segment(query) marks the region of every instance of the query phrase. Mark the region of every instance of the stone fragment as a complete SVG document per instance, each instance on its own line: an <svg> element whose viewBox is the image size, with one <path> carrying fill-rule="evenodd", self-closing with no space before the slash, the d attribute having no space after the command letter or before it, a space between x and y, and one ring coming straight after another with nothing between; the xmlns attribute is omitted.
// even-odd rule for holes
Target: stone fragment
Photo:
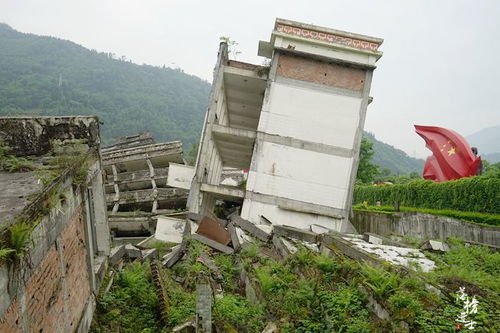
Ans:
<svg viewBox="0 0 500 333"><path fill-rule="evenodd" d="M150 249L144 250L142 252L142 259L143 261L147 260L151 260L152 261L158 258L158 250L154 248Z"/></svg>
<svg viewBox="0 0 500 333"><path fill-rule="evenodd" d="M275 333L279 332L277 326L274 322L269 322L266 326L262 332L263 333Z"/></svg>
<svg viewBox="0 0 500 333"><path fill-rule="evenodd" d="M230 247L224 245L220 243L206 237L198 234L194 234L192 237L196 240L200 242L217 250L226 254L232 254L234 253L234 249Z"/></svg>
<svg viewBox="0 0 500 333"><path fill-rule="evenodd" d="M238 235L236 231L236 228L232 222L231 222L227 225L227 229L231 237L231 241L234 251L237 252L241 248L241 244L239 240Z"/></svg>
<svg viewBox="0 0 500 333"><path fill-rule="evenodd" d="M157 221L156 229L155 233L154 238L159 241L173 243L181 243L183 239L183 235L188 221L162 216L158 216Z"/></svg>
<svg viewBox="0 0 500 333"><path fill-rule="evenodd" d="M196 328L197 332L212 333L212 305L213 301L212 290L209 284L198 284L196 288L196 320L197 326Z"/></svg>
<svg viewBox="0 0 500 333"><path fill-rule="evenodd" d="M275 225L273 230L275 234L281 235L286 237L293 238L312 243L317 243L318 239L318 235L316 233L306 230L284 225Z"/></svg>
<svg viewBox="0 0 500 333"><path fill-rule="evenodd" d="M323 226L315 224L311 224L313 225L310 225L310 230L315 233L320 234L322 234L327 233L332 231L332 230Z"/></svg>
<svg viewBox="0 0 500 333"><path fill-rule="evenodd" d="M201 263L210 269L214 274L217 280L219 280L219 281L223 279L222 275L219 269L213 260L206 253L202 253L196 260L196 261Z"/></svg>
<svg viewBox="0 0 500 333"><path fill-rule="evenodd" d="M382 245L383 243L383 238L375 234L369 233L364 233L363 235L363 239L367 242L372 243L370 244Z"/></svg>
<svg viewBox="0 0 500 333"><path fill-rule="evenodd" d="M432 240L428 240L422 244L420 248L426 250L430 250L438 252L447 252L450 250L449 245L443 242Z"/></svg>
<svg viewBox="0 0 500 333"><path fill-rule="evenodd" d="M142 254L140 249L136 248L134 245L130 244L126 244L125 246L125 250L127 255L130 259L136 259L141 258Z"/></svg>
<svg viewBox="0 0 500 333"><path fill-rule="evenodd" d="M269 241L271 237L271 233L267 232L264 230L258 227L250 221L246 220L235 214L231 216L231 222L233 222L235 226L237 226L249 233L260 240L264 242L268 242Z"/></svg>
<svg viewBox="0 0 500 333"><path fill-rule="evenodd" d="M121 245L115 247L110 250L109 263L112 265L114 265L126 254L125 245Z"/></svg>

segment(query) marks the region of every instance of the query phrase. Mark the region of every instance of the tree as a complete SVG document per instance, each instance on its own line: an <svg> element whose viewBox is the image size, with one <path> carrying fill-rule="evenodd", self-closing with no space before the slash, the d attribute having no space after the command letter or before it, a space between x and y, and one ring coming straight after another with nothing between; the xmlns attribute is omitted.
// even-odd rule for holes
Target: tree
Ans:
<svg viewBox="0 0 500 333"><path fill-rule="evenodd" d="M375 178L379 173L378 166L371 163L372 156L374 155L373 147L373 143L364 137L363 136L361 143L359 159L359 164L357 174L357 182L364 184L368 184L373 182Z"/></svg>
<svg viewBox="0 0 500 333"><path fill-rule="evenodd" d="M222 36L218 39L221 41L227 44L228 48L228 52L229 56L235 59L236 59L239 54L241 54L241 53L237 48L239 44L239 43L233 40L229 37L225 36Z"/></svg>

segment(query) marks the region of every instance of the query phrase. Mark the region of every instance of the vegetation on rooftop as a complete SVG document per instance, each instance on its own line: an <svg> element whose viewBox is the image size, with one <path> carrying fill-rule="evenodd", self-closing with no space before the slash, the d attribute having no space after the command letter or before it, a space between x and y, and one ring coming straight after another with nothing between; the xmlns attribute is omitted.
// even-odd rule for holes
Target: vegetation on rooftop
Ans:
<svg viewBox="0 0 500 333"><path fill-rule="evenodd" d="M29 160L23 157L19 157L12 155L8 154L12 149L4 142L0 139L0 170L12 173L17 172L23 172L30 171L34 169L34 164Z"/></svg>

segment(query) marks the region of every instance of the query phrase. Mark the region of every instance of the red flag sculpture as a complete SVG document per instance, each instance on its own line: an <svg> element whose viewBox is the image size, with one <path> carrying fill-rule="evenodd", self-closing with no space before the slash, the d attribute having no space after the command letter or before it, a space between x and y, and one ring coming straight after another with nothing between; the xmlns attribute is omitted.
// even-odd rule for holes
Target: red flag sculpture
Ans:
<svg viewBox="0 0 500 333"><path fill-rule="evenodd" d="M433 155L427 158L424 168L423 175L424 178L440 182L472 176L476 175L481 163L481 158L476 156L467 142L461 135L451 130L439 127L415 125L416 131L426 142L426 147L432 151Z"/></svg>

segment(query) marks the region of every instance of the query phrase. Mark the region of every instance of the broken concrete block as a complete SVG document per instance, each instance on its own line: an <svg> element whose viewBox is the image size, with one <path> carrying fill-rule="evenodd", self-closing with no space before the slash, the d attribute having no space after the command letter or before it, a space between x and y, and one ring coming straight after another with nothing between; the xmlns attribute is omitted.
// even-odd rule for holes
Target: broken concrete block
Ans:
<svg viewBox="0 0 500 333"><path fill-rule="evenodd" d="M383 238L375 234L371 233L364 233L363 235L363 239L367 242L372 243L370 244L382 245L383 243Z"/></svg>
<svg viewBox="0 0 500 333"><path fill-rule="evenodd" d="M125 254L126 254L125 245L121 245L115 247L110 250L109 262L111 265L115 265L121 259L122 259Z"/></svg>
<svg viewBox="0 0 500 333"><path fill-rule="evenodd" d="M222 281L223 277L219 269L213 260L206 253L202 253L196 260L196 261L201 263L211 270L214 274L216 279L220 281L221 279Z"/></svg>
<svg viewBox="0 0 500 333"><path fill-rule="evenodd" d="M274 228L274 233L280 235L287 237L293 238L312 243L317 243L318 239L318 235L316 233L306 230L284 225L275 225Z"/></svg>
<svg viewBox="0 0 500 333"><path fill-rule="evenodd" d="M310 227L310 231L315 233L318 234L323 234L331 232L332 230L326 227L316 224L311 224Z"/></svg>
<svg viewBox="0 0 500 333"><path fill-rule="evenodd" d="M230 247L224 245L211 239L199 234L195 234L191 237L196 240L200 242L217 250L226 254L232 254L234 253L234 249Z"/></svg>
<svg viewBox="0 0 500 333"><path fill-rule="evenodd" d="M266 231L261 228L258 227L250 221L246 220L235 214L231 216L231 222L233 222L235 226L237 226L264 242L268 242L269 241L271 237L271 233Z"/></svg>
<svg viewBox="0 0 500 333"><path fill-rule="evenodd" d="M291 254L295 254L298 250L296 246L294 244L283 237L275 235L274 235L272 239L273 244L275 248L282 257L285 258L289 256Z"/></svg>
<svg viewBox="0 0 500 333"><path fill-rule="evenodd" d="M234 251L237 252L241 247L241 246L236 229L233 223L232 222L227 225L227 229L231 237L231 241Z"/></svg>
<svg viewBox="0 0 500 333"><path fill-rule="evenodd" d="M172 332L194 332L196 327L196 323L194 318L190 318L190 319L183 323L176 326L172 329Z"/></svg>
<svg viewBox="0 0 500 333"><path fill-rule="evenodd" d="M150 249L144 250L142 252L142 260L150 260L152 261L158 258L158 250L153 248L154 249Z"/></svg>
<svg viewBox="0 0 500 333"><path fill-rule="evenodd" d="M450 250L449 245L443 242L433 240L429 240L422 244L420 248L425 250L429 250L441 252L447 252Z"/></svg>
<svg viewBox="0 0 500 333"><path fill-rule="evenodd" d="M157 219L156 231L154 236L156 240L164 242L177 243L181 243L183 239L183 234L186 227L187 222L184 220L178 219L162 216L158 216Z"/></svg>
<svg viewBox="0 0 500 333"><path fill-rule="evenodd" d="M163 259L162 263L165 267L169 268L171 267L182 258L183 254L184 256L185 249L179 246L179 248L178 248L164 256Z"/></svg>
<svg viewBox="0 0 500 333"><path fill-rule="evenodd" d="M136 259L141 258L142 254L140 249L136 248L134 245L130 244L126 244L125 246L125 250L127 255L130 259Z"/></svg>
<svg viewBox="0 0 500 333"><path fill-rule="evenodd" d="M154 236L155 235L152 235L147 238L143 240L135 245L138 248L143 249L147 249L151 247L154 243L158 241Z"/></svg>
<svg viewBox="0 0 500 333"><path fill-rule="evenodd" d="M216 221L205 216L201 221L196 232L198 234L215 241L225 246L231 241L231 237L228 231L217 222Z"/></svg>
<svg viewBox="0 0 500 333"><path fill-rule="evenodd" d="M273 322L269 322L266 326L262 332L263 333L275 333L279 332L278 329L277 325Z"/></svg>
<svg viewBox="0 0 500 333"><path fill-rule="evenodd" d="M209 284L200 284L196 286L196 321L197 325L196 330L201 332L210 333L212 332L212 305L213 301L212 290Z"/></svg>

